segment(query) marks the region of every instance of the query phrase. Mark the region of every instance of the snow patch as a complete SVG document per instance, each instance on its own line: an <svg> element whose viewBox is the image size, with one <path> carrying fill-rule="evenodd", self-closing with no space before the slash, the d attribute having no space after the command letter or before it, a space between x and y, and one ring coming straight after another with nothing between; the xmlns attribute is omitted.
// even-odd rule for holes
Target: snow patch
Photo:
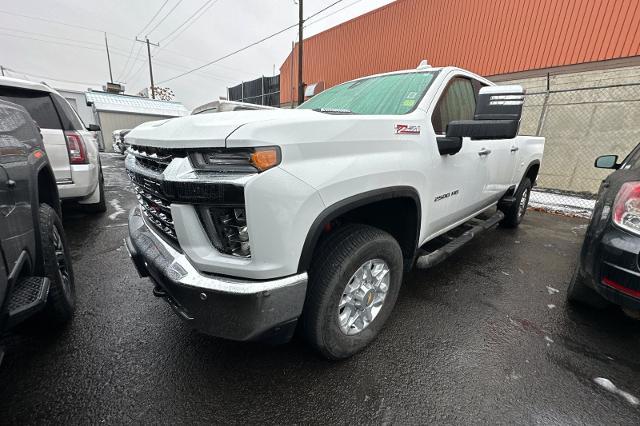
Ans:
<svg viewBox="0 0 640 426"><path fill-rule="evenodd" d="M529 205L530 207L552 212L579 217L590 218L596 202L595 200L569 195L538 191L533 190L530 195Z"/></svg>
<svg viewBox="0 0 640 426"><path fill-rule="evenodd" d="M558 293L559 291L558 289L548 286L546 286L548 292L550 296L551 295Z"/></svg>
<svg viewBox="0 0 640 426"><path fill-rule="evenodd" d="M594 382L602 387L607 390L622 397L629 403L635 406L640 404L640 400L636 397L629 393L618 388L608 379L600 377L596 377L598 378L594 378Z"/></svg>
<svg viewBox="0 0 640 426"><path fill-rule="evenodd" d="M126 212L125 211L120 205L118 199L113 199L109 202L115 211L111 214L109 215L109 219L113 220L117 219L118 216Z"/></svg>

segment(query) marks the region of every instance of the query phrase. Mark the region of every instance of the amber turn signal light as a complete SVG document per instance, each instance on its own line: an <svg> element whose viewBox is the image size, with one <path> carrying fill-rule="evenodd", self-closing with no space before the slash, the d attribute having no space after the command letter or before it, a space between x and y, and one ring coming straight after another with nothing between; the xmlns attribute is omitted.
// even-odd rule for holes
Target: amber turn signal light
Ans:
<svg viewBox="0 0 640 426"><path fill-rule="evenodd" d="M255 167L260 171L264 171L273 167L277 166L280 162L280 150L276 147L269 147L267 148L260 148L255 151L251 154L251 164Z"/></svg>

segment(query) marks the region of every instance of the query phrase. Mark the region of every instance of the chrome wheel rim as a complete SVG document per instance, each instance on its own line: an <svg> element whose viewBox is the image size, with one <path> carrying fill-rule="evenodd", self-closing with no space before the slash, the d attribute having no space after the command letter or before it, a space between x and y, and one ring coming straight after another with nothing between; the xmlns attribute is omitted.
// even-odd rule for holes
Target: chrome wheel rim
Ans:
<svg viewBox="0 0 640 426"><path fill-rule="evenodd" d="M54 226L53 231L52 240L55 252L56 262L59 274L60 274L64 295L65 294L68 298L71 293L71 280L69 270L67 265L64 247L61 237L57 229Z"/></svg>
<svg viewBox="0 0 640 426"><path fill-rule="evenodd" d="M527 208L529 193L529 189L525 188L522 195L519 205L518 214L521 218L525 213Z"/></svg>
<svg viewBox="0 0 640 426"><path fill-rule="evenodd" d="M345 335L355 335L367 328L380 313L389 290L390 276L390 270L388 264L380 259L373 259L363 263L350 278L341 296L338 308L338 321L340 329Z"/></svg>

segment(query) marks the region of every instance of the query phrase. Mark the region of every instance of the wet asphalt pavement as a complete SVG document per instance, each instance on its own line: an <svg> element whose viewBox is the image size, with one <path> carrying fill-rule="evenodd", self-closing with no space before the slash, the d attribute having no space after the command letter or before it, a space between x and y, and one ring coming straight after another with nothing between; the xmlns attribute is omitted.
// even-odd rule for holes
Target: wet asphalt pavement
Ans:
<svg viewBox="0 0 640 426"><path fill-rule="evenodd" d="M103 162L110 211L104 215L90 216L66 208L64 223L73 254L78 303L75 319L65 330L46 334L26 330L2 339L8 351L0 368L0 423L276 423L411 423L640 424L640 407L619 393L608 391L594 382L597 377L609 379L618 389L640 397L640 323L626 318L617 308L599 312L565 306L565 293L587 221L529 212L519 230L491 230L431 271L415 271L406 277L394 314L378 339L367 350L344 362L326 362L298 340L283 346L236 343L200 335L181 322L166 303L152 296L150 282L138 277L123 245L128 210L136 204L120 156L104 155Z"/></svg>

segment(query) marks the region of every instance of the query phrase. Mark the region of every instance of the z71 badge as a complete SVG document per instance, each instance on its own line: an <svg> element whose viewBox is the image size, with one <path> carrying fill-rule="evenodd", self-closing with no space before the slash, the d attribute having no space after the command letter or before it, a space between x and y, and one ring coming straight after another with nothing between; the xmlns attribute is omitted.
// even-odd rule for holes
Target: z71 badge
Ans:
<svg viewBox="0 0 640 426"><path fill-rule="evenodd" d="M420 127L421 126L417 125L396 124L395 127L395 134L408 134L419 135L420 133Z"/></svg>

